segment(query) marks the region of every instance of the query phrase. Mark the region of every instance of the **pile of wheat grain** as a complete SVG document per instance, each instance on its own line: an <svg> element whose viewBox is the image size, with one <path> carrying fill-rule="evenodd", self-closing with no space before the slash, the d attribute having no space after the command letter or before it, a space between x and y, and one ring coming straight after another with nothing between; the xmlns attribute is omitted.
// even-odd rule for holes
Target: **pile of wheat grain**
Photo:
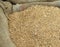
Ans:
<svg viewBox="0 0 60 47"><path fill-rule="evenodd" d="M12 40L13 40L17 47L60 47L60 9L59 8L50 6L51 7L46 6L37 5L33 6L32 6L25 10L20 12L16 12L10 15L9 16L9 29L11 36Z"/></svg>

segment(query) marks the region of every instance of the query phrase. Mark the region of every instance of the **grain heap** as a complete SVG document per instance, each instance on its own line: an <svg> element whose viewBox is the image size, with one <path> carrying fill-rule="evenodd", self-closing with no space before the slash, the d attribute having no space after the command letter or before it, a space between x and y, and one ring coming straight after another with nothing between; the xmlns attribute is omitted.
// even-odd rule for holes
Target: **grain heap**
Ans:
<svg viewBox="0 0 60 47"><path fill-rule="evenodd" d="M37 5L33 6L32 6L25 10L20 12L16 12L10 15L9 16L9 29L11 36L12 40L13 40L17 47L60 47L60 9L59 8L50 6L51 7L46 6Z"/></svg>

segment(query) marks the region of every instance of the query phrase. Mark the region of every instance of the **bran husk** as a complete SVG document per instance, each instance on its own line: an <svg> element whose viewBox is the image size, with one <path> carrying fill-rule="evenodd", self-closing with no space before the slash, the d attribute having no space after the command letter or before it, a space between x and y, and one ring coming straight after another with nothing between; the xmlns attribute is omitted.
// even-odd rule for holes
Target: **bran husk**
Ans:
<svg viewBox="0 0 60 47"><path fill-rule="evenodd" d="M12 41L13 40L17 47L60 47L60 9L56 7L48 6L50 7L46 6L37 5L33 6L32 6L25 10L20 12L16 12L12 14L9 15L9 30L11 37Z"/></svg>

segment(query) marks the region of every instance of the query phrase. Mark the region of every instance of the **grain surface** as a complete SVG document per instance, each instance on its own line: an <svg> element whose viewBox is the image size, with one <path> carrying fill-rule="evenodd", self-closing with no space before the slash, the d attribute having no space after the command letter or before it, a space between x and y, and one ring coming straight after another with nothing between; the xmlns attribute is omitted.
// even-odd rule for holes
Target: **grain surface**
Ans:
<svg viewBox="0 0 60 47"><path fill-rule="evenodd" d="M9 16L9 30L11 35L11 39L13 40L17 47L60 47L60 9L59 8L50 6L51 7L46 6L37 5L33 6L32 6L25 10L20 12L16 12L10 15Z"/></svg>

